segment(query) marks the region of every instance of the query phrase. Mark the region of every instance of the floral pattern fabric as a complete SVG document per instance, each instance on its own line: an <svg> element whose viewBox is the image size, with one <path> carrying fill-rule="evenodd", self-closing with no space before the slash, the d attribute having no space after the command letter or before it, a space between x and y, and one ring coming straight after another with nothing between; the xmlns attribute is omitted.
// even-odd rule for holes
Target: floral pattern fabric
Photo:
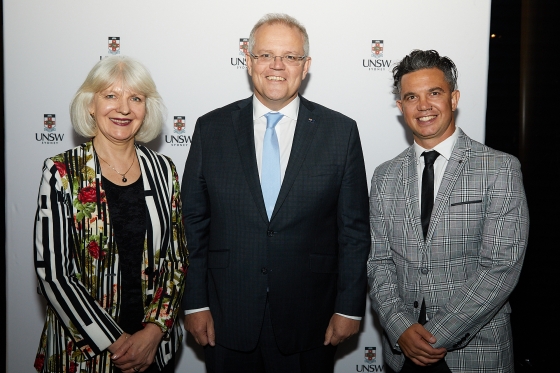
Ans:
<svg viewBox="0 0 560 373"><path fill-rule="evenodd" d="M37 372L54 372L109 373L113 370L107 348L123 333L116 321L119 317L120 281L118 250L114 238L109 209L101 181L101 170L91 141L45 161L39 195L35 226L35 265L41 290L48 303L45 325L35 363ZM153 323L159 326L165 334L156 357L157 366L163 367L181 344L183 330L175 325L188 264L188 255L181 214L180 189L176 169L171 160L138 144L136 149L141 169L146 199L148 218L141 273L144 310L144 323Z"/></svg>

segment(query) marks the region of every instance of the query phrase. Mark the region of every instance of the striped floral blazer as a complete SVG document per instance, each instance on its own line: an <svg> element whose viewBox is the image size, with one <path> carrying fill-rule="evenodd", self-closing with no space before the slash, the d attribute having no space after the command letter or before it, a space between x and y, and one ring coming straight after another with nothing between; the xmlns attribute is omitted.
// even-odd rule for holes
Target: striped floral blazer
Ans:
<svg viewBox="0 0 560 373"><path fill-rule="evenodd" d="M34 232L35 266L41 291L47 301L46 320L34 366L38 372L82 372L108 373L114 371L107 348L124 333L118 325L121 293L118 249L114 240L109 211L101 180L101 170L91 141L44 161ZM188 255L181 214L180 188L175 167L170 159L140 145L135 146L141 169L147 210L147 224L141 273L144 309L144 323L153 323L159 326L165 334L155 358L161 370L181 344L182 330L176 323L188 260Z"/></svg>

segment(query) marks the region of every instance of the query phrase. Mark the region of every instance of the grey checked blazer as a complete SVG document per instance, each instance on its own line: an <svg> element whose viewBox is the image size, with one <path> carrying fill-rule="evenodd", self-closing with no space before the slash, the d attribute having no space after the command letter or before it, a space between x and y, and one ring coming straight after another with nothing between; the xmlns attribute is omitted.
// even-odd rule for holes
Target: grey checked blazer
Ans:
<svg viewBox="0 0 560 373"><path fill-rule="evenodd" d="M385 362L397 371L403 366L404 356L396 341L408 327L417 322L422 299L426 300L428 321L424 327L437 338L434 348L443 347L447 349L446 361L452 372L513 372L513 354L508 297L518 281L528 237L529 218L519 162L515 157L492 149L471 139L458 128L459 136L446 169L435 201L428 233L425 242L422 233L419 205L418 178L414 150L412 146L395 158L379 166L373 174L370 198L370 218L372 246L368 262L368 275L372 304L384 329L383 351Z"/></svg>

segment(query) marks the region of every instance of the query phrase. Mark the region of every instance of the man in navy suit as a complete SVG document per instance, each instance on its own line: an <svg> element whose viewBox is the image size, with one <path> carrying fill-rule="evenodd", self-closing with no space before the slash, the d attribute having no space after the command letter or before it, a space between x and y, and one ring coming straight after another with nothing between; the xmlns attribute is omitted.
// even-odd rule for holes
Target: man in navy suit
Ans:
<svg viewBox="0 0 560 373"><path fill-rule="evenodd" d="M183 212L190 254L190 262L183 301L186 328L200 345L204 345L208 372L333 372L336 345L358 332L361 319L365 311L366 286L366 263L370 245L367 184L363 156L356 122L346 116L309 101L297 94L311 64L308 37L304 27L291 17L283 14L269 14L259 21L251 31L247 56L247 68L254 87L254 95L213 111L199 118L194 131L192 146L185 167L182 186Z"/></svg>

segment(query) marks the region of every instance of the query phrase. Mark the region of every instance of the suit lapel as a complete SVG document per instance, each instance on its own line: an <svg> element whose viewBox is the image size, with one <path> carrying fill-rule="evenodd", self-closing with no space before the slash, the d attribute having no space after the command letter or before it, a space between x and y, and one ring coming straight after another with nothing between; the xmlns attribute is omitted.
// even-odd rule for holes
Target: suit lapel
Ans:
<svg viewBox="0 0 560 373"><path fill-rule="evenodd" d="M403 169L403 186L406 203L406 215L408 219L413 222L413 230L417 239L419 248L424 248L425 243L421 226L421 219L418 184L418 178L416 160L414 147L411 145L404 160Z"/></svg>
<svg viewBox="0 0 560 373"><path fill-rule="evenodd" d="M426 239L427 244L431 239L436 227L443 213L449 204L449 199L457 181L465 166L467 160L470 155L470 143L468 137L458 128L459 136L447 165L435 200L429 227Z"/></svg>
<svg viewBox="0 0 560 373"><path fill-rule="evenodd" d="M300 96L300 103L297 122L291 149L289 160L279 194L271 219L271 221L281 207L291 188L298 174L305 159L311 143L317 129L320 124L320 116L314 112L314 106L312 103Z"/></svg>
<svg viewBox="0 0 560 373"><path fill-rule="evenodd" d="M261 216L264 221L268 221L267 215L261 188L256 159L254 136L253 112L252 97L250 97L247 104L244 100L240 105L240 109L232 112L232 120L242 167L249 189Z"/></svg>
<svg viewBox="0 0 560 373"><path fill-rule="evenodd" d="M141 170L145 198L147 210L150 220L151 227L146 232L145 240L148 248L152 248L152 250L147 250L147 257L151 267L154 262L154 252L162 248L162 239L164 239L167 228L167 223L164 217L168 212L164 211L167 207L160 199L162 195L161 191L162 183L166 182L164 175L158 174L158 169L153 167L154 161L150 155L140 148L140 146L136 145L136 152Z"/></svg>

